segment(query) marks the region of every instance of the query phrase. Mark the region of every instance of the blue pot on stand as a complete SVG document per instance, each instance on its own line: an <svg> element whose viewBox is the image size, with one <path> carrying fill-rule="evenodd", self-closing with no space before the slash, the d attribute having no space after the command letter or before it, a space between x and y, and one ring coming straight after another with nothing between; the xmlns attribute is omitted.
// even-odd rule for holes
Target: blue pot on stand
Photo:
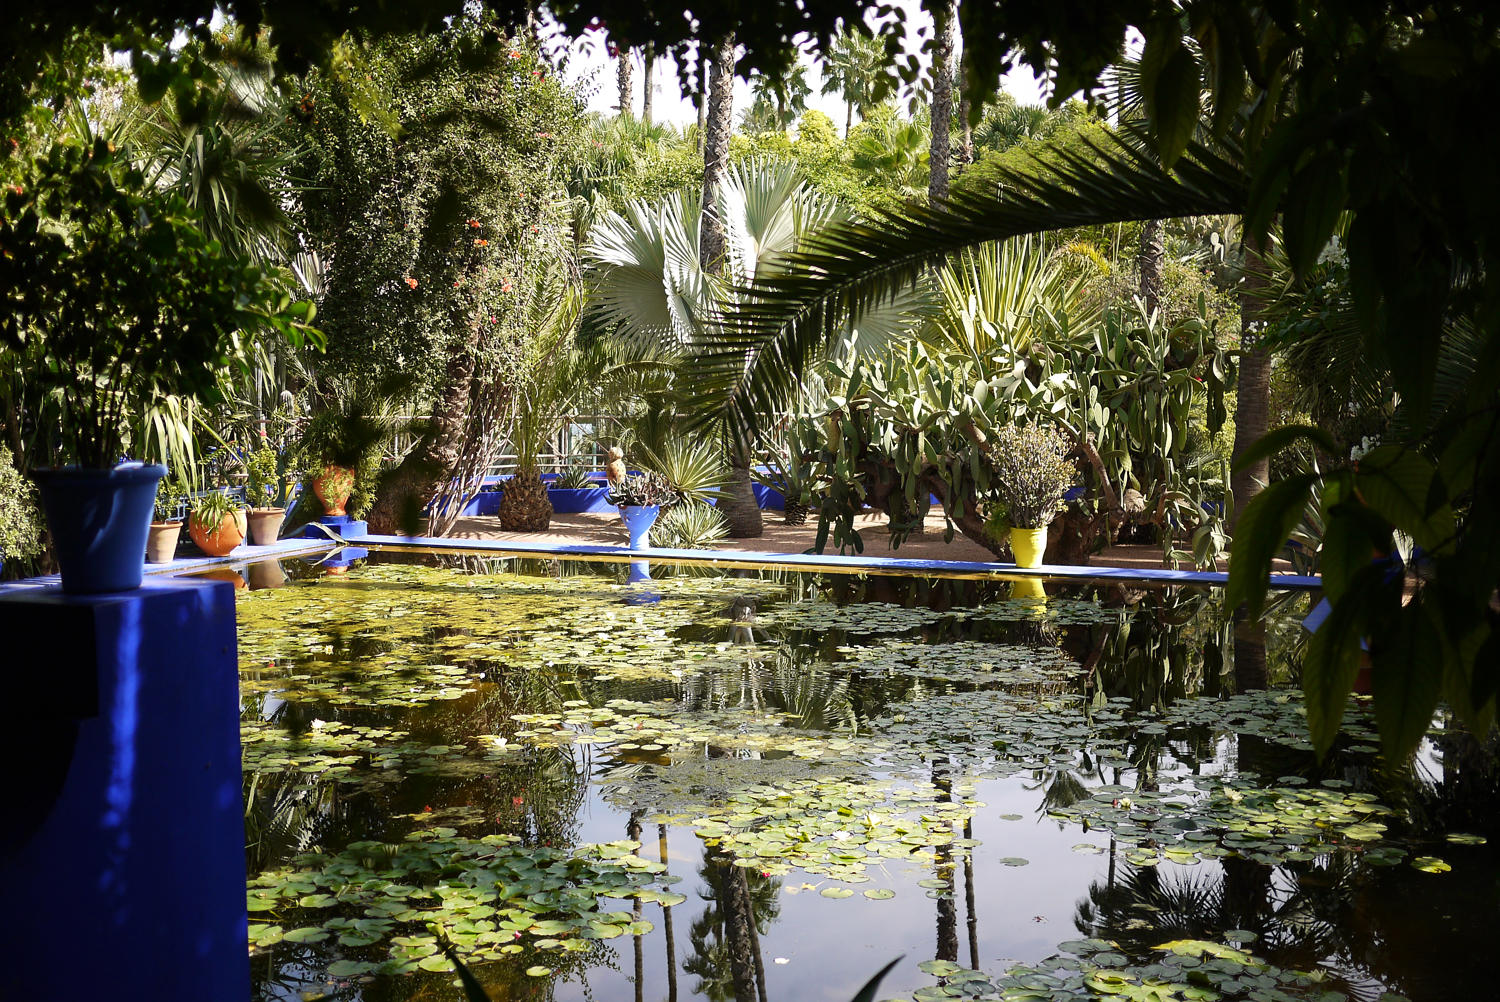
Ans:
<svg viewBox="0 0 1500 1002"><path fill-rule="evenodd" d="M39 468L30 475L36 481L56 551L65 593L82 595L127 591L140 587L143 577L146 547L158 483L167 473L165 466L126 461L112 469Z"/></svg>
<svg viewBox="0 0 1500 1002"><path fill-rule="evenodd" d="M643 549L649 546L649 531L660 513L660 506L654 505L650 506L620 505L618 509L629 533L629 549Z"/></svg>

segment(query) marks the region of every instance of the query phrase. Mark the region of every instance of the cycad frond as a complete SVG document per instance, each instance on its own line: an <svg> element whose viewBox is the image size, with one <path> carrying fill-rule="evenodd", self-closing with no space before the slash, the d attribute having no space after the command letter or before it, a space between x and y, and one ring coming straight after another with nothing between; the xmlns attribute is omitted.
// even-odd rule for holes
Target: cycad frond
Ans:
<svg viewBox="0 0 1500 1002"><path fill-rule="evenodd" d="M810 237L804 249L786 259L787 272L759 280L743 291L712 336L714 343L689 362L687 381L703 396L716 399L720 412L773 413L801 379L806 367L864 314L886 303L956 251L1029 233L1134 220L1242 213L1249 197L1237 150L1193 144L1171 171L1159 166L1133 126L1101 143L1087 142L1091 157L1064 150L1016 169L1002 169L998 191L959 191L944 203L879 212L873 219L836 224Z"/></svg>

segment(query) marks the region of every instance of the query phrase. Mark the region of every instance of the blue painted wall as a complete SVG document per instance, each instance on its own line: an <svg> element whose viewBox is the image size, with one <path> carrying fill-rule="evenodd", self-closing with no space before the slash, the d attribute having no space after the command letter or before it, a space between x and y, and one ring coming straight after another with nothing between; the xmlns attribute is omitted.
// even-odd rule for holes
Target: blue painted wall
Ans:
<svg viewBox="0 0 1500 1002"><path fill-rule="evenodd" d="M149 578L139 591L65 599L57 587L9 589L0 594L0 651L7 686L0 715L9 768L35 772L0 798L0 824L10 836L0 843L0 935L11 959L0 967L0 1000L88 999L194 1002L249 999L236 635L233 587L225 582Z"/></svg>

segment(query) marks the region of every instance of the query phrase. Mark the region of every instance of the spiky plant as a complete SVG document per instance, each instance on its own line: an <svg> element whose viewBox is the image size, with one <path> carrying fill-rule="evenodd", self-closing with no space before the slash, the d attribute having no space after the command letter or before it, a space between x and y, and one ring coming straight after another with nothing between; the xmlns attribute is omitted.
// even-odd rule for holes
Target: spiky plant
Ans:
<svg viewBox="0 0 1500 1002"><path fill-rule="evenodd" d="M716 507L696 502L687 502L675 506L652 526L650 537L652 547L691 549L712 549L716 543L727 537L729 530L728 521Z"/></svg>

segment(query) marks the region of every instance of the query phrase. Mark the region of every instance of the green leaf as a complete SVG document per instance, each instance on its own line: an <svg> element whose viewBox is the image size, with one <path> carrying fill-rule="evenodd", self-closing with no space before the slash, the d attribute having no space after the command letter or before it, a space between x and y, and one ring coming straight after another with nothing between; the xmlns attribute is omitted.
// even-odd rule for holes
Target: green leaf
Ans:
<svg viewBox="0 0 1500 1002"><path fill-rule="evenodd" d="M1376 548L1370 536L1368 521L1360 513L1377 518L1370 510L1357 502L1343 502L1324 512L1325 527L1320 554L1320 570L1325 593L1330 601L1336 602L1343 595L1354 575L1372 561Z"/></svg>
<svg viewBox="0 0 1500 1002"><path fill-rule="evenodd" d="M1298 474L1272 484L1260 492L1246 507L1239 520L1232 545L1225 599L1229 609L1237 609L1241 603L1248 604L1251 616L1260 617L1269 580L1272 561L1304 513L1313 485L1318 479L1317 474Z"/></svg>
<svg viewBox="0 0 1500 1002"><path fill-rule="evenodd" d="M829 887L824 889L820 892L822 897L837 899L851 897L854 893L852 889L841 887Z"/></svg>
<svg viewBox="0 0 1500 1002"><path fill-rule="evenodd" d="M1333 605L1329 615L1310 640L1303 665L1302 677L1310 735L1320 758L1332 746L1343 720L1347 699L1358 671L1363 652L1361 642L1367 600L1375 597L1384 572L1373 566L1366 566L1356 574L1347 592Z"/></svg>
<svg viewBox="0 0 1500 1002"><path fill-rule="evenodd" d="M531 977L544 977L552 974L552 969L544 966L537 965L527 969L525 973Z"/></svg>
<svg viewBox="0 0 1500 1002"><path fill-rule="evenodd" d="M854 997L850 1002L873 1002L875 996L884 977L903 959L904 955L894 959L873 976Z"/></svg>
<svg viewBox="0 0 1500 1002"><path fill-rule="evenodd" d="M1199 124L1201 71L1197 60L1188 48L1179 46L1164 64L1153 89L1154 101L1150 110L1151 122L1157 141L1158 154L1164 167L1171 168L1186 150Z"/></svg>
<svg viewBox="0 0 1500 1002"><path fill-rule="evenodd" d="M1403 608L1392 627L1382 631L1382 641L1372 653L1371 677L1375 712L1384 753L1389 761L1400 761L1419 744L1430 725L1442 692L1444 667L1443 640L1431 613L1420 594Z"/></svg>
<svg viewBox="0 0 1500 1002"><path fill-rule="evenodd" d="M1241 472L1260 460L1267 458L1298 441L1307 440L1326 453L1337 455L1341 451L1338 445L1326 431L1316 427L1304 425L1289 425L1270 432L1245 449L1233 464L1233 472Z"/></svg>
<svg viewBox="0 0 1500 1002"><path fill-rule="evenodd" d="M1411 865L1418 870L1430 873L1441 873L1451 871L1451 866L1439 858L1433 857L1419 857L1411 861Z"/></svg>
<svg viewBox="0 0 1500 1002"><path fill-rule="evenodd" d="M863 896L873 900L889 900L896 896L894 890L881 888L863 891Z"/></svg>
<svg viewBox="0 0 1500 1002"><path fill-rule="evenodd" d="M295 943L315 943L320 942L329 936L328 932L316 926L311 926L290 930L284 934L283 939Z"/></svg>
<svg viewBox="0 0 1500 1002"><path fill-rule="evenodd" d="M1410 534L1418 544L1432 552L1451 547L1454 530L1453 513L1436 469L1424 455L1406 446L1391 445L1380 447L1359 461L1356 484L1367 504L1394 525Z"/></svg>
<svg viewBox="0 0 1500 1002"><path fill-rule="evenodd" d="M1295 272L1299 277L1305 275L1314 265L1333 233L1347 196L1344 171L1344 154L1337 149L1319 154L1291 176L1283 205L1283 229L1285 250Z"/></svg>

